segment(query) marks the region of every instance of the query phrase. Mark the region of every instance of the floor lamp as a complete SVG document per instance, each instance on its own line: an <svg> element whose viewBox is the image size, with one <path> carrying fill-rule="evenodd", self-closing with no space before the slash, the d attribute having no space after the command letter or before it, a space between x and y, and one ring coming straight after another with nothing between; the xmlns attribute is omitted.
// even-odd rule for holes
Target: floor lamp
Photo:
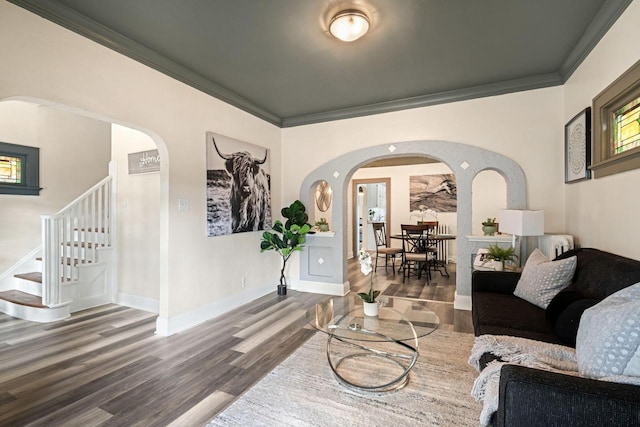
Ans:
<svg viewBox="0 0 640 427"><path fill-rule="evenodd" d="M499 220L498 220L500 232L511 234L513 236L512 245L516 249L516 237L536 236L540 236L544 234L544 211L538 210L508 210L499 210L498 214ZM522 259L521 242L518 242L518 264L522 265Z"/></svg>

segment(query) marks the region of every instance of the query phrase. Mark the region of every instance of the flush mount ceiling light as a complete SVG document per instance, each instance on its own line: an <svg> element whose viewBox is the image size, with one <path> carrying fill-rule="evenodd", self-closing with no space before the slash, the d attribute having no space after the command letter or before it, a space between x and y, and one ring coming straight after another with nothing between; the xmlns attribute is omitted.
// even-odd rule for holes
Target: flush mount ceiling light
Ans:
<svg viewBox="0 0 640 427"><path fill-rule="evenodd" d="M329 24L329 30L332 35L338 39L347 42L355 41L366 34L370 26L368 17L361 11L353 9L349 9L338 12L331 20Z"/></svg>

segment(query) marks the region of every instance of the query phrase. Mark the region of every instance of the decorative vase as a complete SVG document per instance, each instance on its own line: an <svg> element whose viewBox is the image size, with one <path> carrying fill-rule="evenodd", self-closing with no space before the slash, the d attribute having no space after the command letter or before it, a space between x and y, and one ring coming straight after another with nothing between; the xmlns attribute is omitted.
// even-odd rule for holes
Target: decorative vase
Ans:
<svg viewBox="0 0 640 427"><path fill-rule="evenodd" d="M329 230L329 224L319 224L318 227L319 231L322 232L328 232Z"/></svg>
<svg viewBox="0 0 640 427"><path fill-rule="evenodd" d="M504 261L499 260L495 260L494 263L494 270L497 271L503 271L504 269Z"/></svg>
<svg viewBox="0 0 640 427"><path fill-rule="evenodd" d="M287 293L287 287L285 283L285 285L279 284L277 287L277 294L280 296L285 296Z"/></svg>
<svg viewBox="0 0 640 427"><path fill-rule="evenodd" d="M493 236L497 231L497 226L493 225L483 225L482 228L482 230L485 236Z"/></svg>
<svg viewBox="0 0 640 427"><path fill-rule="evenodd" d="M379 309L379 305L377 301L371 303L365 302L363 300L364 312L365 316L378 316Z"/></svg>

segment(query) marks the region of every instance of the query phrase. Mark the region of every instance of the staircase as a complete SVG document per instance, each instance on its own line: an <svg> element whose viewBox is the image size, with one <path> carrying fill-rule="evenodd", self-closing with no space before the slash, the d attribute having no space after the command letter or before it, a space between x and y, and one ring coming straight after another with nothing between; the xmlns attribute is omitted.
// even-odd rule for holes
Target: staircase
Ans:
<svg viewBox="0 0 640 427"><path fill-rule="evenodd" d="M40 322L50 322L66 318L73 312L113 302L115 298L114 283L115 279L114 228L116 166L113 161L109 167L109 175L56 214L41 216L42 232L42 245L1 276L11 275L12 281L6 280L0 281L0 311L19 318Z"/></svg>

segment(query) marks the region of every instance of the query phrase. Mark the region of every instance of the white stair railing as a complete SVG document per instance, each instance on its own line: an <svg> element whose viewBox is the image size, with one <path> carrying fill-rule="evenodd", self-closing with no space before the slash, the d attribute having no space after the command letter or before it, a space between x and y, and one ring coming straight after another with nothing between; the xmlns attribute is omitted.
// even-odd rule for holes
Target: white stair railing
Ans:
<svg viewBox="0 0 640 427"><path fill-rule="evenodd" d="M110 166L110 175L91 188L56 214L41 216L42 228L42 303L50 307L62 304L61 284L77 280L78 274L78 265L94 263L98 260L97 252L99 248L110 247L112 243L114 199L112 190L114 174Z"/></svg>

